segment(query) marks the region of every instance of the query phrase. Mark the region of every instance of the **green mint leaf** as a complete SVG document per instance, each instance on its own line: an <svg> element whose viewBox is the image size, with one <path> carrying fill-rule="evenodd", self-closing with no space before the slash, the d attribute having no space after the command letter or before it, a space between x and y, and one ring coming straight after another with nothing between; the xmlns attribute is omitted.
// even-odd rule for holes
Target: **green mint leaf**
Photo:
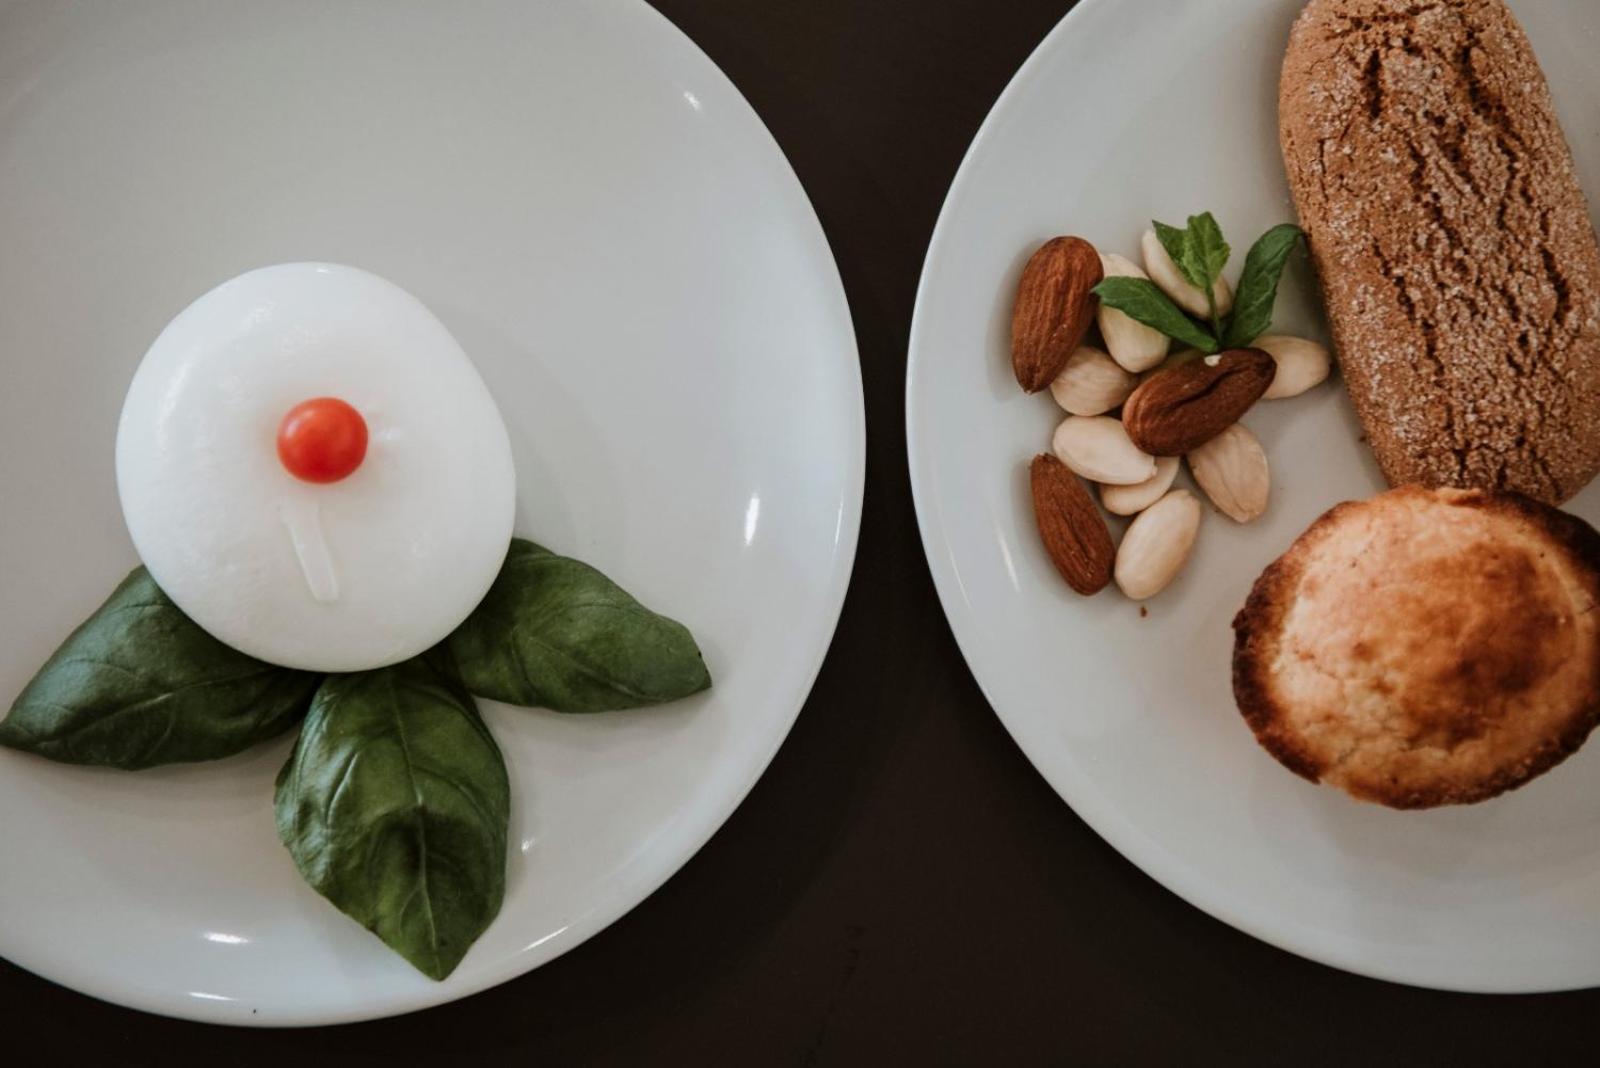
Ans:
<svg viewBox="0 0 1600 1068"><path fill-rule="evenodd" d="M1137 321L1151 327L1184 344L1209 354L1219 351L1215 337L1187 316L1152 282L1145 279L1117 277L1105 279L1093 290L1105 305L1123 312Z"/></svg>
<svg viewBox="0 0 1600 1068"><path fill-rule="evenodd" d="M1197 276L1204 279L1194 283L1204 292L1210 292L1216 282L1221 276L1231 256L1231 249L1225 240L1220 227L1212 215L1208 212L1189 218L1186 234Z"/></svg>
<svg viewBox="0 0 1600 1068"><path fill-rule="evenodd" d="M0 728L0 744L62 762L132 769L229 757L286 731L303 717L321 676L276 667L254 659L217 640L182 613L141 566L130 574L99 610L70 635L18 697Z"/></svg>
<svg viewBox="0 0 1600 1068"><path fill-rule="evenodd" d="M668 703L707 689L712 682L695 639L683 625L652 612L595 569L516 538L500 574L482 603L447 641L468 690L479 696L518 705L579 714Z"/></svg>
<svg viewBox="0 0 1600 1068"><path fill-rule="evenodd" d="M1201 292L1210 292L1221 275L1231 255L1231 250L1224 239L1220 227L1210 212L1189 218L1186 229L1180 229L1158 221L1152 223L1158 239L1185 278Z"/></svg>
<svg viewBox="0 0 1600 1068"><path fill-rule="evenodd" d="M1280 281L1289 256L1303 236L1302 229L1292 224L1282 224L1266 232L1249 251L1240 281L1233 310L1223 336L1224 347L1229 349L1246 347L1270 328L1273 310Z"/></svg>
<svg viewBox="0 0 1600 1068"><path fill-rule="evenodd" d="M1192 258L1188 231L1154 220L1152 225L1160 243L1179 270L1190 283L1200 287L1204 284L1193 272L1199 269L1199 262Z"/></svg>
<svg viewBox="0 0 1600 1068"><path fill-rule="evenodd" d="M1231 249L1224 239L1219 225L1210 212L1190 217L1187 231L1192 257L1196 263L1196 269L1206 280L1198 285L1207 300L1209 322L1213 336L1220 338L1224 332L1218 312L1214 285L1221 276L1231 255Z"/></svg>
<svg viewBox="0 0 1600 1068"><path fill-rule="evenodd" d="M500 910L504 895L510 793L506 768L499 749L445 657L434 654L375 671L329 676L317 691L295 750L277 778L274 803L278 832L304 879L339 909L366 927L423 973L438 981L447 977Z"/></svg>

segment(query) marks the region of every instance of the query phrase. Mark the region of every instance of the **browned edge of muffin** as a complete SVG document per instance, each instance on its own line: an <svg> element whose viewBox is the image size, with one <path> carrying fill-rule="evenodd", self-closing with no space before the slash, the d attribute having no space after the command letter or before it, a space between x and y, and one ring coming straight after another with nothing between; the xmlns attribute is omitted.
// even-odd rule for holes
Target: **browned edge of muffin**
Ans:
<svg viewBox="0 0 1600 1068"><path fill-rule="evenodd" d="M1272 694L1270 672L1286 615L1294 601L1310 555L1346 511L1361 507L1367 502L1345 502L1324 513L1259 578L1233 623L1236 638L1231 671L1236 704L1261 745L1289 770L1316 784L1327 768L1285 728L1284 710ZM1502 768L1496 774L1460 790L1441 786L1358 792L1361 798L1398 809L1419 809L1484 801L1521 786L1561 763L1580 748L1600 722L1600 644L1597 640L1589 693L1559 733L1518 766ZM1589 596L1600 604L1600 533L1580 519L1514 492L1455 491L1451 506L1473 508L1525 521L1544 534L1563 555L1567 568L1584 579ZM1389 493L1434 495L1432 490L1414 484Z"/></svg>

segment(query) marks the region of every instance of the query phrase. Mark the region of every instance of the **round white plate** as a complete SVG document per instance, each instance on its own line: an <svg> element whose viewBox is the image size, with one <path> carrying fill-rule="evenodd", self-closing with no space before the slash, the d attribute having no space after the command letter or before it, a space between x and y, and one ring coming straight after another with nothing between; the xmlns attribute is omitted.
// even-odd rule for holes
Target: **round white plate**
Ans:
<svg viewBox="0 0 1600 1068"><path fill-rule="evenodd" d="M956 179L928 254L912 337L908 405L910 461L925 546L946 612L970 666L1002 720L1040 772L1088 823L1146 872L1206 911L1274 944L1345 969L1409 983L1474 991L1534 991L1600 984L1600 741L1520 792L1474 808L1407 815L1360 804L1295 778L1259 749L1232 704L1230 622L1258 573L1329 505L1383 488L1340 385L1258 408L1248 419L1274 462L1274 499L1263 521L1244 529L1209 511L1187 574L1149 607L1149 618L1114 591L1086 601L1068 591L1047 562L1034 525L1025 468L1062 416L1048 397L1024 397L1009 370L1009 314L1019 269L1039 242L1058 233L1080 233L1106 250L1133 255L1147 221L1214 210L1235 249L1234 278L1247 247L1267 226L1292 219L1276 138L1276 84L1282 51L1300 0L1087 0L1055 30L1022 69L988 118ZM1585 0L1514 2L1545 64L1590 194L1600 193L1600 70L1591 61L1600 39L1600 10ZM1310 277L1303 264L1286 280L1277 325L1320 333ZM1590 489L1573 509L1600 520L1600 491Z"/></svg>
<svg viewBox="0 0 1600 1068"><path fill-rule="evenodd" d="M508 421L520 474L518 531L592 562L697 633L717 683L712 693L666 709L580 718L486 705L511 770L514 797L508 894L501 915L446 983L433 984L302 884L273 830L270 788L292 739L219 764L132 774L76 769L0 752L0 955L72 988L135 1007L216 1022L311 1024L389 1015L458 998L527 971L581 942L637 904L688 859L742 800L784 738L818 670L841 607L857 537L864 465L863 403L850 317L828 246L800 185L758 118L722 74L666 21L638 0L485 0L469 5L190 0L130 5L0 4L0 695L0 709L135 561L116 503L112 447L121 398L139 358L170 317L222 279L274 261L327 260L369 268L416 294L444 321L481 369Z"/></svg>

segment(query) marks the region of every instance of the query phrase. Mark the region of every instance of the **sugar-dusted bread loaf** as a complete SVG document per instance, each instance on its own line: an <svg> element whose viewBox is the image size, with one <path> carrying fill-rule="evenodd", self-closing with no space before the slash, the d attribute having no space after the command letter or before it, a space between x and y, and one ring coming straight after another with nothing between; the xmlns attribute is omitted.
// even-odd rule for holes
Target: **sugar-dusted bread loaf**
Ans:
<svg viewBox="0 0 1600 1068"><path fill-rule="evenodd" d="M1288 177L1321 281L1332 332L1349 391L1389 483L1510 489L1553 504L1575 495L1600 469L1600 250L1544 75L1520 26L1501 0L1311 0L1293 30L1281 75L1280 130Z"/></svg>

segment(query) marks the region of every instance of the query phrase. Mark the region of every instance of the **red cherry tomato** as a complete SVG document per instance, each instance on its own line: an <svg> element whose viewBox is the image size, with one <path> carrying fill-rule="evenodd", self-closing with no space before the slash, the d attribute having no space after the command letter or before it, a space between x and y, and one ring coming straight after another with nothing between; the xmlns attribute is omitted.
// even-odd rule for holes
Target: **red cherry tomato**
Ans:
<svg viewBox="0 0 1600 1068"><path fill-rule="evenodd" d="M365 456L368 443L368 428L361 414L349 404L336 398L324 397L305 401L292 408L281 422L277 437L277 450L281 463L290 474L303 481L322 484L336 482L349 476L359 467Z"/></svg>

